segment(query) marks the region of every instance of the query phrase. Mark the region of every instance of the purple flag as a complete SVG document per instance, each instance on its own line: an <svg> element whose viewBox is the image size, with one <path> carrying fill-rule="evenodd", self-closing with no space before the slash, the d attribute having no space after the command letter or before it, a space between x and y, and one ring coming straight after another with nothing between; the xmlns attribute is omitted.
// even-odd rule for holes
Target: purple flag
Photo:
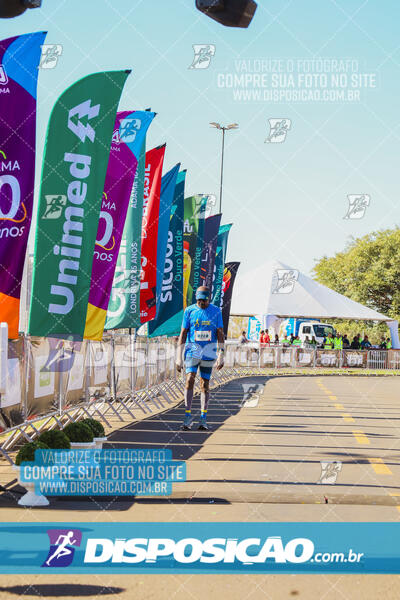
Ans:
<svg viewBox="0 0 400 600"><path fill-rule="evenodd" d="M19 326L19 311L21 284L27 243L31 223L34 186L36 118L36 98L38 69L41 53L41 48L47 32L39 32L9 38L0 42L0 322L8 322L9 338L17 338Z"/></svg>
<svg viewBox="0 0 400 600"><path fill-rule="evenodd" d="M205 219L204 237L201 261L200 280L199 285L207 286L211 290L212 286L214 267L217 244L219 228L222 215L220 214L216 214Z"/></svg>
<svg viewBox="0 0 400 600"><path fill-rule="evenodd" d="M102 340L103 333L116 265L132 189L140 153L148 127L154 117L154 113L147 111L125 111L117 113L106 176L93 261L90 290L84 337L87 339Z"/></svg>

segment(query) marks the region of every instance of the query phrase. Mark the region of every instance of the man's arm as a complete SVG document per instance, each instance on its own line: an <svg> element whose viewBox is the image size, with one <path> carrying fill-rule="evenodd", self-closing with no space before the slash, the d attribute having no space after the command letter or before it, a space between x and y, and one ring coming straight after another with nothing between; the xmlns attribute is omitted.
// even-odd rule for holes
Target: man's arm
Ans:
<svg viewBox="0 0 400 600"><path fill-rule="evenodd" d="M183 361L183 350L187 339L188 329L182 327L178 340L177 354L176 359L176 367L178 372L182 371Z"/></svg>

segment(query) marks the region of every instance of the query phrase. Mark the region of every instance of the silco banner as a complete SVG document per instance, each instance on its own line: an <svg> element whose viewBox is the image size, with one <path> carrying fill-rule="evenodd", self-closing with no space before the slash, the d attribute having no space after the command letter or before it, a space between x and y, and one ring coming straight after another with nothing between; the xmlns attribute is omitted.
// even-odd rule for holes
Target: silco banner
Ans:
<svg viewBox="0 0 400 600"><path fill-rule="evenodd" d="M48 127L38 211L29 331L30 335L83 338L90 286L93 257L106 173L118 102L129 71L114 71L93 74L76 82L61 95L53 108Z"/></svg>
<svg viewBox="0 0 400 600"><path fill-rule="evenodd" d="M46 33L39 32L9 38L0 42L0 322L8 322L9 338L18 338L21 282L32 215L35 163L36 99L37 80L41 49Z"/></svg>

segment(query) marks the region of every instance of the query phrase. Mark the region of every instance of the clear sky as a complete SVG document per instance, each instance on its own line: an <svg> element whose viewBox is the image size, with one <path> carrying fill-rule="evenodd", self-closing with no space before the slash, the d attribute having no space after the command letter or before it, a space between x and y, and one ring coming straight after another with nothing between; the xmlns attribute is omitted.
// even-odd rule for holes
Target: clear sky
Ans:
<svg viewBox="0 0 400 600"><path fill-rule="evenodd" d="M242 274L274 257L308 274L317 258L342 250L350 236L359 236L380 228L393 227L400 222L398 195L400 44L398 34L400 2L392 0L259 0L256 14L248 30L228 29L205 17L195 9L195 0L44 0L42 9L30 10L18 18L0 21L2 38L38 30L48 30L47 43L62 45L63 51L56 67L39 73L37 167L39 176L46 126L52 106L64 89L80 78L94 71L133 68L121 100L121 109L153 108L158 114L148 133L148 148L166 142L165 171L179 161L188 170L186 194L203 193L219 194L221 134L208 122L239 123L239 129L227 133L224 177L223 222L233 222L227 259L241 261ZM371 202L362 219L344 219L348 206L347 194L368 194ZM193 44L213 44L216 50L207 69L189 69L194 57ZM283 143L264 143L269 133L268 119L289 119L292 123ZM294 102L293 92L308 93L307 97ZM270 96L272 91L286 94L277 101ZM323 94L331 91L333 95L327 101Z"/></svg>

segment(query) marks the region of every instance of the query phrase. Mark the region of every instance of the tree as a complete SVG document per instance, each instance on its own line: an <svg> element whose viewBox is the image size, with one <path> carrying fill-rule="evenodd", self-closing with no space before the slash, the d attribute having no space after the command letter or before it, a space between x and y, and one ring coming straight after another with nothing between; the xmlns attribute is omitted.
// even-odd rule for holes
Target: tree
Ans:
<svg viewBox="0 0 400 600"><path fill-rule="evenodd" d="M359 239L352 238L343 252L338 253L332 257L325 256L317 262L313 270L313 276L317 281L338 292L393 319L400 320L400 227L371 233ZM370 323L365 329L367 334L373 333L375 340L384 332L383 326L374 326ZM344 324L337 327L345 330Z"/></svg>

